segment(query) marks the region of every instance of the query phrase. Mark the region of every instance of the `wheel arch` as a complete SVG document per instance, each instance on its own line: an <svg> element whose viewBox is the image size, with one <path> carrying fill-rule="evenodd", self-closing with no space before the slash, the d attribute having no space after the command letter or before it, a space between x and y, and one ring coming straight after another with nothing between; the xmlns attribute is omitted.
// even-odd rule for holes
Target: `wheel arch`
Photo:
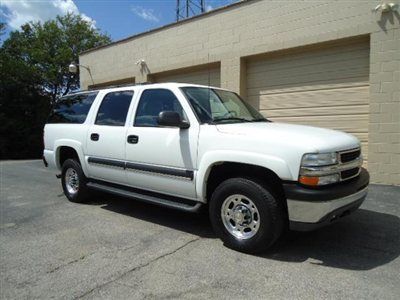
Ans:
<svg viewBox="0 0 400 300"><path fill-rule="evenodd" d="M220 182L226 179L236 177L255 177L266 180L270 180L282 187L282 180L292 180L292 175L285 161L277 157L273 157L269 156L250 153L234 152L226 152L214 153L203 158L202 162L200 165L196 179L197 192L199 200L206 203L210 198L210 194Z"/></svg>
<svg viewBox="0 0 400 300"><path fill-rule="evenodd" d="M87 168L86 167L86 163L81 143L73 140L59 140L55 145L55 155L56 165L59 170L61 170L62 166L62 164L66 159L73 158L77 159L79 162L86 177L87 176L88 176Z"/></svg>

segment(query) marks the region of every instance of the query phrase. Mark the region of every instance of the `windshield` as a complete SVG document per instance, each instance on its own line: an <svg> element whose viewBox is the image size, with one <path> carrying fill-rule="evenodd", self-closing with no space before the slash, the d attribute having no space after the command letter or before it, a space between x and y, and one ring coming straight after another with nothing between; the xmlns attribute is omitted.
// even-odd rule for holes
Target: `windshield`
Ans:
<svg viewBox="0 0 400 300"><path fill-rule="evenodd" d="M226 123L249 122L269 122L258 111L248 104L243 101L238 95L232 92L221 90L208 88L194 87L182 87L181 89L189 101L201 123Z"/></svg>

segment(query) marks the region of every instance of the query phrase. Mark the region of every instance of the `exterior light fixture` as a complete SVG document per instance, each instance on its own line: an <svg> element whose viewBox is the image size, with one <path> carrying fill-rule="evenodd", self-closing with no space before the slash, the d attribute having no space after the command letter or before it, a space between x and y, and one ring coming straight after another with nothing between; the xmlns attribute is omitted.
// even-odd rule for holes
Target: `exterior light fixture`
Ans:
<svg viewBox="0 0 400 300"><path fill-rule="evenodd" d="M89 74L93 85L94 85L94 81L92 76L90 68L87 66L83 66L85 65L78 64L74 62L71 62L68 68L70 73L75 74L79 73L78 72L78 66L83 68L87 70Z"/></svg>
<svg viewBox="0 0 400 300"><path fill-rule="evenodd" d="M379 10L383 13L386 13L392 11L396 11L398 8L398 4L392 2L388 3L386 2L382 2L373 9L374 12L378 12Z"/></svg>
<svg viewBox="0 0 400 300"><path fill-rule="evenodd" d="M137 65L141 67L144 67L142 66L146 65L146 63L144 59L141 59L137 61L136 64Z"/></svg>

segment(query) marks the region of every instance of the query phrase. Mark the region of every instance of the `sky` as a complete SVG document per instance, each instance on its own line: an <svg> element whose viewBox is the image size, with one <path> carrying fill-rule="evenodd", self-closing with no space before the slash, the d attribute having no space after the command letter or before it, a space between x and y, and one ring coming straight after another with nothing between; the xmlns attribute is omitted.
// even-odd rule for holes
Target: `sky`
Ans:
<svg viewBox="0 0 400 300"><path fill-rule="evenodd" d="M175 22L176 18L176 0L67 0L0 0L0 15L1 21L7 24L6 32L2 39L6 39L10 31L19 29L22 24L31 21L45 21L53 18L57 15L63 15L69 12L80 15L98 29L109 34L113 41L119 40L132 35L146 31L171 23ZM205 0L206 10L210 10L239 1L239 0Z"/></svg>

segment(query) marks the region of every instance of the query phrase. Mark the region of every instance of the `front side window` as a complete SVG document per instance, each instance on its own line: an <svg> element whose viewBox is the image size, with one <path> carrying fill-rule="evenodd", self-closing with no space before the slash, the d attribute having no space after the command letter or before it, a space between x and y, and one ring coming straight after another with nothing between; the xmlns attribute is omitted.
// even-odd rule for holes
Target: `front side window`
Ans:
<svg viewBox="0 0 400 300"><path fill-rule="evenodd" d="M90 109L93 102L97 96L98 92L91 92L89 93L79 94L66 96L60 99L55 103L48 119L47 123L60 123L81 124L85 122L88 113Z"/></svg>
<svg viewBox="0 0 400 300"><path fill-rule="evenodd" d="M182 120L186 120L186 117L182 107L178 100L172 91L165 89L148 89L143 92L139 102L135 119L134 126L149 127L158 127L158 117L161 111L174 111L179 113Z"/></svg>
<svg viewBox="0 0 400 300"><path fill-rule="evenodd" d="M99 109L97 115L95 123L97 125L122 126L124 127L129 108L133 95L133 91L119 91L117 92L110 92L104 97Z"/></svg>
<svg viewBox="0 0 400 300"><path fill-rule="evenodd" d="M232 92L216 89L193 87L183 87L181 89L192 106L194 111L201 122L202 123L222 123L249 122L267 122L268 120L263 117L259 112L250 105L246 103L236 94Z"/></svg>

